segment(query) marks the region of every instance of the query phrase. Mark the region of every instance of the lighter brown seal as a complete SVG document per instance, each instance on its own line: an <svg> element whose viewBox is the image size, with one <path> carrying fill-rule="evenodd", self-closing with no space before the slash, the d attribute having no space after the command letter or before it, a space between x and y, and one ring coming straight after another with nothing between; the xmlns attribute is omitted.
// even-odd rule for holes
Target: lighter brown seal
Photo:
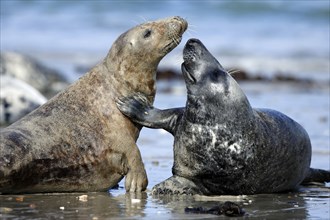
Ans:
<svg viewBox="0 0 330 220"><path fill-rule="evenodd" d="M64 192L73 191L104 191L114 186L126 175L125 186L127 191L140 191L145 190L148 182L142 159L136 143L141 127L133 123L119 112L114 101L119 97L126 96L138 92L145 94L150 101L154 101L155 89L155 77L157 66L163 57L179 44L183 33L187 27L187 22L179 17L172 17L139 25L122 34L114 43L105 59L76 82L33 112L5 129L1 130L0 161L0 193Z"/></svg>

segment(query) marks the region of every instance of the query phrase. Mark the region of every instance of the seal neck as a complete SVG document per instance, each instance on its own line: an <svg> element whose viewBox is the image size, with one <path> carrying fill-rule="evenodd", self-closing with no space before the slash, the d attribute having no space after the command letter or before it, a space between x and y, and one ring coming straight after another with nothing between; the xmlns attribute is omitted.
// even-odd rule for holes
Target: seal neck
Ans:
<svg viewBox="0 0 330 220"><path fill-rule="evenodd" d="M204 124L206 120L210 125L215 124L223 124L242 123L249 117L253 118L253 110L247 98L242 97L240 101L234 102L226 100L210 100L206 97L200 96L195 96L188 93L185 115L186 119L192 123L197 124L201 123Z"/></svg>
<svg viewBox="0 0 330 220"><path fill-rule="evenodd" d="M131 63L126 59L109 62L106 58L104 61L104 65L108 70L102 73L107 74L104 78L106 78L113 82L118 82L114 84L117 85L115 89L116 89L120 96L126 96L131 95L138 92L142 93L150 98L150 102L154 100L156 89L156 68L152 67L158 65L150 65L148 69L143 66L137 65L139 64L135 62ZM118 65L108 65L110 64L116 63ZM140 63L144 63L142 60Z"/></svg>

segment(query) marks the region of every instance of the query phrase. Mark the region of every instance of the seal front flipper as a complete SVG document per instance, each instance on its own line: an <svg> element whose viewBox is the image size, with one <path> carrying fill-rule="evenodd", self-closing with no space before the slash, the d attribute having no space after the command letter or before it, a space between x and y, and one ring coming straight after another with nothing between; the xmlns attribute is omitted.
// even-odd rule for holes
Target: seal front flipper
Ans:
<svg viewBox="0 0 330 220"><path fill-rule="evenodd" d="M140 93L139 93L134 94L134 95L126 97L117 98L116 103L118 108L123 114L127 116L132 120L137 123L142 124L144 120L145 115L147 115L149 111L151 111L153 108L152 104L149 101L146 97L146 96Z"/></svg>
<svg viewBox="0 0 330 220"><path fill-rule="evenodd" d="M330 182L330 171L319 169L310 168L310 169L307 176L305 178L302 183L302 185L307 184L311 182L319 182L321 183Z"/></svg>
<svg viewBox="0 0 330 220"><path fill-rule="evenodd" d="M148 180L147 176L142 159L140 152L136 144L135 143L131 143L125 149L129 149L129 150L125 152L125 153L127 160L127 169L128 167L127 173L125 177L125 188L127 192L140 192L145 190L148 184Z"/></svg>
<svg viewBox="0 0 330 220"><path fill-rule="evenodd" d="M180 176L174 175L162 182L156 185L152 188L152 194L155 195L161 195L165 194L176 195L192 195L196 194L207 195L211 193L204 187L200 184L189 179Z"/></svg>
<svg viewBox="0 0 330 220"><path fill-rule="evenodd" d="M184 112L184 108L177 108L162 110L153 107L146 97L142 93L137 93L132 96L119 98L116 102L119 110L133 121L143 126L151 128L162 128L166 130L172 134L175 133L176 127L178 121L182 116Z"/></svg>

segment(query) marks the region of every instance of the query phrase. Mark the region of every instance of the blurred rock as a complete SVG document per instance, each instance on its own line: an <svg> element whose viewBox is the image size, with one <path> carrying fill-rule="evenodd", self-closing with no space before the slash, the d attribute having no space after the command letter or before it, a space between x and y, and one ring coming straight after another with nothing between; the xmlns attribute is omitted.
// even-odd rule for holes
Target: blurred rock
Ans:
<svg viewBox="0 0 330 220"><path fill-rule="evenodd" d="M161 69L157 71L156 79L159 80L176 80L180 79L182 80L183 78L181 72L180 73L172 69L168 68L169 69Z"/></svg>
<svg viewBox="0 0 330 220"><path fill-rule="evenodd" d="M261 74L252 74L245 70L234 68L227 71L229 72L229 73L235 80L240 81L269 81L270 79L265 76L264 76Z"/></svg>
<svg viewBox="0 0 330 220"><path fill-rule="evenodd" d="M314 80L309 79L301 78L293 76L293 74L287 73L281 73L283 72L276 73L270 77L268 75L268 77L263 74L253 74L248 72L244 70L233 68L235 69L231 69L228 71L235 80L240 81L264 81L283 82L292 82L308 84L312 84Z"/></svg>
<svg viewBox="0 0 330 220"><path fill-rule="evenodd" d="M314 82L310 79L298 78L291 75L292 74L285 73L287 74L283 73L278 73L274 75L273 80L273 81L288 82L295 82L311 84Z"/></svg>
<svg viewBox="0 0 330 220"><path fill-rule="evenodd" d="M23 81L30 85L39 91L47 97L51 97L67 86L68 84L67 80L57 71L49 68L43 65L39 62L31 57L27 56L14 52L1 52L0 57L0 75L8 75Z"/></svg>
<svg viewBox="0 0 330 220"><path fill-rule="evenodd" d="M243 70L233 69L234 70L230 70L228 71L235 80L251 80L251 76L249 76L247 72Z"/></svg>
<svg viewBox="0 0 330 220"><path fill-rule="evenodd" d="M34 88L26 83L20 80L8 75L0 75L0 84L1 88L0 93L0 126L5 126L11 124L32 111L38 107L46 102L47 100L43 95Z"/></svg>
<svg viewBox="0 0 330 220"><path fill-rule="evenodd" d="M267 80L271 80L261 75L253 75L244 70L234 68L234 69L227 70L235 80L240 81L258 81ZM157 71L157 80L183 80L182 73L170 68L166 68L168 69L161 69Z"/></svg>

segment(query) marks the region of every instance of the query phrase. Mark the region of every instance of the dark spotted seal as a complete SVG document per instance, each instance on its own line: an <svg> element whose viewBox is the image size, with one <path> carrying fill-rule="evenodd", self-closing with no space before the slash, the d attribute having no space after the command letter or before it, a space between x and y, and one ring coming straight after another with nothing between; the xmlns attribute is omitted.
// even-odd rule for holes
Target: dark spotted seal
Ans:
<svg viewBox="0 0 330 220"><path fill-rule="evenodd" d="M128 120L117 108L115 102L115 98L140 92L147 96L150 102L154 101L155 89L155 73L160 60L180 42L183 33L187 27L187 22L178 16L152 22L144 23L133 28L121 35L114 43L105 59L75 83L30 114L1 131L0 160L0 193L87 191L98 191L105 190L115 185L126 175L125 186L127 191L140 191L145 189L147 185L147 178L140 153L135 143L141 127Z"/></svg>
<svg viewBox="0 0 330 220"><path fill-rule="evenodd" d="M153 189L153 194L196 194L215 195L230 194L234 195L243 194L272 193L285 191L293 189L305 179L323 181L330 181L330 175L328 171L310 169L311 153L311 146L309 137L305 130L296 122L280 112L268 109L253 109L244 93L236 82L223 68L199 40L191 38L184 47L182 70L188 93L186 107L173 109L161 110L154 108L146 98L140 94L130 98L129 97L118 100L118 106L123 113L127 115L136 122L148 127L165 129L174 135L174 157L173 176L157 185Z"/></svg>

